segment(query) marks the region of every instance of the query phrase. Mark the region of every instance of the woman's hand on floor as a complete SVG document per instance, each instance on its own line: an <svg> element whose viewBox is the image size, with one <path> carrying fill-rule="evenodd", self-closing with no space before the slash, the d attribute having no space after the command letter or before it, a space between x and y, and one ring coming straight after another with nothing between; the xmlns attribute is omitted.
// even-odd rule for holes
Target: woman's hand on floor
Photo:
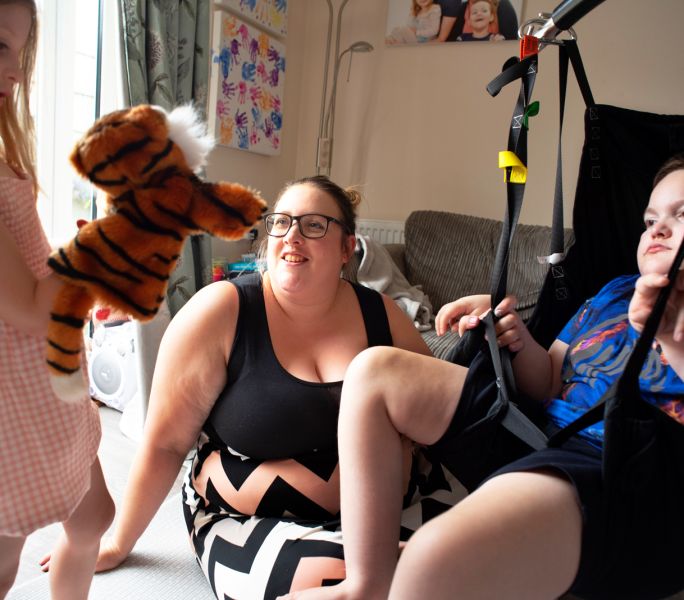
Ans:
<svg viewBox="0 0 684 600"><path fill-rule="evenodd" d="M109 537L102 540L101 542L95 569L96 573L113 569L119 566L127 557L128 553L123 551L115 542L113 538Z"/></svg>

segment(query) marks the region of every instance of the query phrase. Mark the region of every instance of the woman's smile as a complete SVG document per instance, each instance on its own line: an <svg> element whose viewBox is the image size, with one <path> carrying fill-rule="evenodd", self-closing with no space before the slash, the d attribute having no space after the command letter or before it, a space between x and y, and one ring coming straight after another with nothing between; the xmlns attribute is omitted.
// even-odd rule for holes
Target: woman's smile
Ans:
<svg viewBox="0 0 684 600"><path fill-rule="evenodd" d="M286 262L290 264L301 264L309 260L307 258L299 254L290 252L287 252L282 255L282 259Z"/></svg>

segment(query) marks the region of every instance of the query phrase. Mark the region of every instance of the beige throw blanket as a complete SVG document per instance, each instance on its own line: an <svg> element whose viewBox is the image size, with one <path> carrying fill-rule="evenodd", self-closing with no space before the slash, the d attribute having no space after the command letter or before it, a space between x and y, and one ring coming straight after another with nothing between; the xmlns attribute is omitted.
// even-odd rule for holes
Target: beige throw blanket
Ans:
<svg viewBox="0 0 684 600"><path fill-rule="evenodd" d="M392 298L405 313L413 320L416 327L420 332L431 328L433 319L432 307L428 297L418 286L412 286L405 278L387 250L383 245L364 235L357 235L357 250L362 253L357 275L357 279L360 284L383 293Z"/></svg>

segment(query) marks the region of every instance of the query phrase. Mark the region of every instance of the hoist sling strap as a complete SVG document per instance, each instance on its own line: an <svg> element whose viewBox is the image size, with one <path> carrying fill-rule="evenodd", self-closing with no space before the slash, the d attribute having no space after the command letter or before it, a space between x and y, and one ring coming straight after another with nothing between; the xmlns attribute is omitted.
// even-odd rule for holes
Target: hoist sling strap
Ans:
<svg viewBox="0 0 684 600"><path fill-rule="evenodd" d="M512 370L510 353L507 348L501 349L497 346L493 312L491 310L483 320L498 390L499 402L502 406L501 424L515 435L534 448L542 448L546 442L546 437L517 407L511 400L517 395ZM513 113L508 139L507 153L515 157L525 170L527 162L527 127L523 120L529 106L536 76L538 63L536 53L519 60L513 58L507 62L502 73L493 80L487 87L488 92L494 96L506 85L520 79L520 90ZM526 176L518 177L515 182L512 171L513 167L507 166L505 176L507 191L507 209L492 271L491 284L491 307L496 307L506 295L507 275L511 244L522 206Z"/></svg>

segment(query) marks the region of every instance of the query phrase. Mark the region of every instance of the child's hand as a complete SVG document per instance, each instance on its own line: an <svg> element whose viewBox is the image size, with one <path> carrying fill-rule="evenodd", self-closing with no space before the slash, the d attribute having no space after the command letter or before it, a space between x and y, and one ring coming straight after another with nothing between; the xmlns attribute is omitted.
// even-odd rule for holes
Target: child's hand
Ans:
<svg viewBox="0 0 684 600"><path fill-rule="evenodd" d="M628 316L630 323L637 331L641 332L652 310L657 297L661 289L667 285L668 280L665 275L654 273L649 273L638 278L635 285L635 290L629 305ZM670 296L658 330L659 335L667 334L672 336L676 342L684 342L684 272L680 271Z"/></svg>
<svg viewBox="0 0 684 600"><path fill-rule="evenodd" d="M475 328L479 325L480 319L490 308L490 296L485 294L466 296L443 306L438 313L435 319L435 327L437 335L441 336L449 331L457 331L462 336L466 330Z"/></svg>
<svg viewBox="0 0 684 600"><path fill-rule="evenodd" d="M495 327L497 334L497 342L499 347L508 347L511 352L520 352L525 347L525 341L530 334L519 315L515 310L517 299L513 296L508 296L495 308L494 315L500 319L496 323Z"/></svg>

